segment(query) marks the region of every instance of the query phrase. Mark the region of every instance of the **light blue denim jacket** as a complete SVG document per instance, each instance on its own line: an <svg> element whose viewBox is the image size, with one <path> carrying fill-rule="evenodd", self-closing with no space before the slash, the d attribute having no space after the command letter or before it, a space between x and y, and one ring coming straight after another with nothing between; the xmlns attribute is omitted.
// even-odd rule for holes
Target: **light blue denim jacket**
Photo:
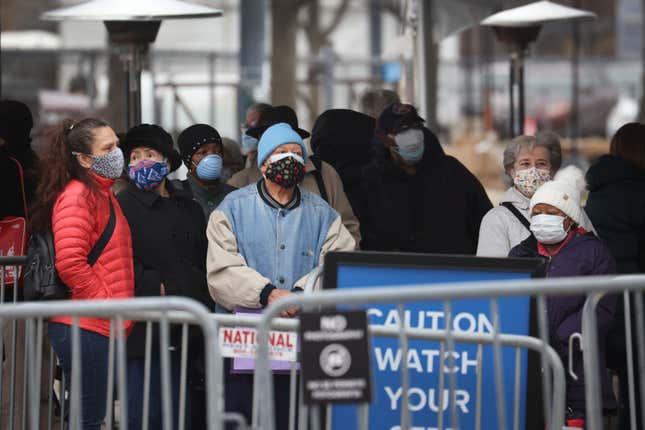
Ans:
<svg viewBox="0 0 645 430"><path fill-rule="evenodd" d="M354 250L355 242L343 225L337 212L321 198L305 190L297 189L294 200L283 208L269 196L260 182L235 191L228 195L210 217L207 233L209 244L207 263L207 276L211 295L218 304L229 310L238 306L260 308L259 295L269 282L278 288L290 290L296 286L302 287L308 273L321 263L325 253L334 250Z"/></svg>

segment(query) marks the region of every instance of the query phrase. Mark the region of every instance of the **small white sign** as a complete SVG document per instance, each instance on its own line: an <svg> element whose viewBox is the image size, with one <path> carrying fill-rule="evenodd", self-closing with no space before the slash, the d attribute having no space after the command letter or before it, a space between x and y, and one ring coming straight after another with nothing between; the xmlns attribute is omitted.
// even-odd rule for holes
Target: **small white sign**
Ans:
<svg viewBox="0 0 645 430"><path fill-rule="evenodd" d="M224 357L255 359L257 352L257 333L254 328L246 327L220 327L219 332L219 343L221 352ZM269 337L269 359L274 360L293 362L297 362L297 340L298 336L296 332L275 331L271 331Z"/></svg>

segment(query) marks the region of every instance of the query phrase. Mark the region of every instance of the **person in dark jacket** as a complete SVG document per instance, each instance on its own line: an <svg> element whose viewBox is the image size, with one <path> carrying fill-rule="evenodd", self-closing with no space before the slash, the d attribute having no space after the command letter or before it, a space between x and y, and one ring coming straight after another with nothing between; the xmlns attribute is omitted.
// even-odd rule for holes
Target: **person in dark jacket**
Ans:
<svg viewBox="0 0 645 430"><path fill-rule="evenodd" d="M20 176L20 169L16 163L15 159L8 154L6 147L8 143L0 136L0 192L3 202L0 206L0 219L9 216L14 216L21 217L25 216L21 181Z"/></svg>
<svg viewBox="0 0 645 430"><path fill-rule="evenodd" d="M197 300L212 308L214 304L209 297L205 269L207 248L206 223L202 209L189 195L177 189L166 179L166 175L180 166L181 160L179 154L174 150L171 136L157 125L142 124L129 130L122 145L128 165L129 184L117 197L132 232L132 238L135 274L135 296L186 296ZM146 328L145 323L137 323L128 339L128 387L129 429L140 429L142 419L144 363ZM151 373L149 428L161 428L161 417L160 356L155 353L159 348L153 346ZM171 333L171 349L173 408L177 414L181 347L179 334L174 329ZM191 348L189 358L192 368L201 357Z"/></svg>
<svg viewBox="0 0 645 430"><path fill-rule="evenodd" d="M187 179L180 182L176 180L175 184L190 194L200 205L207 220L215 208L219 205L226 195L236 189L221 180L223 168L224 148L222 139L216 129L206 124L195 124L185 129L178 137L178 144L183 162L188 170Z"/></svg>
<svg viewBox="0 0 645 430"><path fill-rule="evenodd" d="M586 210L600 237L605 241L616 260L619 273L645 273L645 124L630 123L621 127L612 139L610 147L610 154L602 156L588 171L586 177L590 193L587 201ZM626 339L623 300L618 300L615 322L608 335L609 366L617 372L620 381L621 397L621 410L619 416L619 429L630 429L628 392ZM640 387L636 384L636 405L640 405ZM637 429L643 428L641 414L637 414Z"/></svg>
<svg viewBox="0 0 645 430"><path fill-rule="evenodd" d="M546 183L536 191L530 202L532 236L510 250L509 257L541 258L548 261L546 277L563 277L612 274L616 272L616 264L607 246L592 233L587 233L580 225L583 216L580 204L581 194L584 190L584 175L576 166L568 166L556 174L555 179ZM567 363L569 358L569 339L572 334L581 332L583 306L586 300L586 295L547 297L547 309L551 344L561 357L563 363ZM597 306L599 355L603 404L603 409L607 414L616 410L616 402L612 391L610 378L606 366L606 335L614 316L617 297L605 295ZM566 400L567 404L567 425L576 428L584 428L585 409L584 372L581 352L576 351L572 357L576 381L567 374Z"/></svg>
<svg viewBox="0 0 645 430"><path fill-rule="evenodd" d="M314 153L322 160L330 164L338 173L341 179L345 193L357 217L361 217L358 211L360 202L362 198L362 171L371 159L371 151L375 125L376 121L370 116L348 109L332 109L324 112L317 118L312 131L311 144Z"/></svg>
<svg viewBox="0 0 645 430"><path fill-rule="evenodd" d="M384 110L378 121L378 135L384 146L375 146L375 159L363 169L363 199L358 210L361 221L364 250L458 254L472 254L476 252L480 224L483 216L493 207L484 189L478 180L456 159L445 154L435 135L425 127L415 108L411 105L393 104Z"/></svg>
<svg viewBox="0 0 645 430"><path fill-rule="evenodd" d="M586 176L590 193L587 201L586 210L600 237L606 241L616 260L619 273L645 273L645 124L631 123L621 127L611 141L610 154L602 156L589 170Z"/></svg>
<svg viewBox="0 0 645 430"><path fill-rule="evenodd" d="M29 108L22 102L10 100L1 100L0 106L0 193L3 197L3 203L0 207L0 218L7 216L25 216L19 169L16 162L20 164L23 174L26 200L28 207L32 203L38 181L37 158L31 147L31 141L30 134L33 127L33 119Z"/></svg>

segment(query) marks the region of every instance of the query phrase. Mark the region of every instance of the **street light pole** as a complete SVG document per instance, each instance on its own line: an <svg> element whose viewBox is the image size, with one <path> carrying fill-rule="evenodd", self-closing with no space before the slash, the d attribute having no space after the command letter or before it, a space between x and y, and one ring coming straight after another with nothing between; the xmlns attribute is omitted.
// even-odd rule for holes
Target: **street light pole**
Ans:
<svg viewBox="0 0 645 430"><path fill-rule="evenodd" d="M436 118L437 86L437 71L438 53L436 45L433 38L433 23L432 8L434 0L418 0L416 4L417 6L417 24L415 37L417 42L417 56L418 66L415 71L415 91L419 96L419 102L420 112L426 120L426 123L432 128L436 128L437 122Z"/></svg>
<svg viewBox="0 0 645 430"><path fill-rule="evenodd" d="M514 135L520 135L524 134L525 116L525 94L524 71L524 64L525 56L523 50L517 50L511 54L511 59L510 63L511 71L511 91L510 95L511 117L511 133ZM517 93L517 99L514 99L514 93ZM517 120L513 121L516 116Z"/></svg>
<svg viewBox="0 0 645 430"><path fill-rule="evenodd" d="M581 35L579 22L575 21L572 24L572 37L573 41L572 52L572 77L571 92L570 125L571 155L574 160L578 155L578 148L577 141L580 135L579 112L580 107L579 100L579 95L580 89L579 85L580 69L580 55ZM580 5L580 0L576 0L575 4L578 8Z"/></svg>
<svg viewBox="0 0 645 430"><path fill-rule="evenodd" d="M128 129L141 123L141 73L146 62L149 47L155 40L161 24L160 20L154 21L105 21L104 23L108 32L110 45L116 47L124 67L125 76L126 106L126 125Z"/></svg>
<svg viewBox="0 0 645 430"><path fill-rule="evenodd" d="M515 137L524 133L525 113L525 96L524 65L525 55L528 48L529 44L536 40L541 29L541 25L533 25L522 27L493 27L496 37L502 42L510 46L509 93L509 132L511 137Z"/></svg>

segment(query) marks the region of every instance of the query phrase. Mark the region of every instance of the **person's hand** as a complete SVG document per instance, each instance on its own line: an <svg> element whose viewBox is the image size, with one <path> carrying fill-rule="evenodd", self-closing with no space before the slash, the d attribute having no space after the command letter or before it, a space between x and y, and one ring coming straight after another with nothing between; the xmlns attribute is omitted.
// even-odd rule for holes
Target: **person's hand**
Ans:
<svg viewBox="0 0 645 430"><path fill-rule="evenodd" d="M276 301L292 295L290 291L278 289L272 290L268 298L268 305L269 305ZM286 310L282 310L280 316L284 318L289 318L294 317L297 313L297 308L291 308Z"/></svg>
<svg viewBox="0 0 645 430"><path fill-rule="evenodd" d="M160 286L160 296L164 296L166 295L165 288L165 287L163 283L161 283Z"/></svg>

